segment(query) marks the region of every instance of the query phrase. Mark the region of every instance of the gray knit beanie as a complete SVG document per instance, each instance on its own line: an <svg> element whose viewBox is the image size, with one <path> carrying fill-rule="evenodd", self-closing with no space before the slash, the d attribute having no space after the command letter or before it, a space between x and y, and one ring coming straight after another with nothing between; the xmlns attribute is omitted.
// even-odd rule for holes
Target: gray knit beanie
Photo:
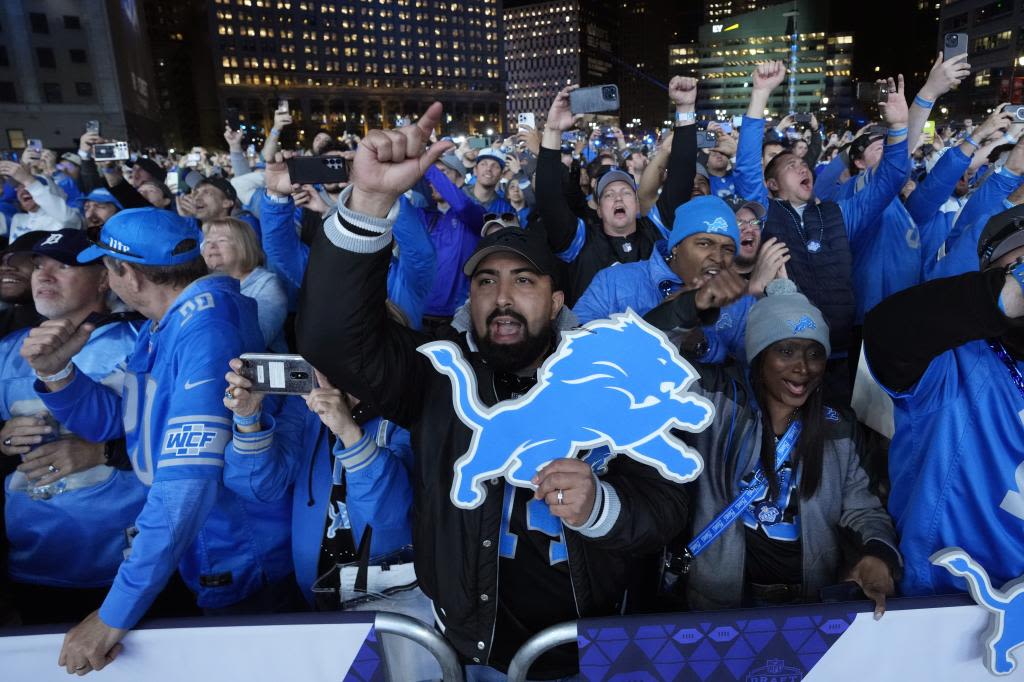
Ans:
<svg viewBox="0 0 1024 682"><path fill-rule="evenodd" d="M806 296L798 292L796 285L788 279L775 279L766 287L766 296L752 306L748 314L745 341L746 355L749 362L770 345L781 340L791 338L811 339L823 345L827 356L831 354L829 338L829 329L820 311L810 303Z"/></svg>

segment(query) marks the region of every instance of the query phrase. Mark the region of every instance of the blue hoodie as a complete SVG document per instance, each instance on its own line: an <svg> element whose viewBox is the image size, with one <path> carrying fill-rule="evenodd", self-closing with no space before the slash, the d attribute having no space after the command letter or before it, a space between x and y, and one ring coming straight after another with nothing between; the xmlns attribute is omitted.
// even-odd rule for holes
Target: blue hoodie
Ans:
<svg viewBox="0 0 1024 682"><path fill-rule="evenodd" d="M133 473L102 466L75 474L65 480L68 490L49 499L32 500L25 488L26 478L19 472L10 473L5 482L5 528L9 544L7 558L9 575L18 582L69 588L105 588L112 583L128 547L126 531L133 526L145 500L146 490ZM19 353L29 328L7 335L0 343L0 419L41 414L47 411L34 390L35 374ZM123 361L134 346L138 331L126 321L98 327L74 360L77 368L93 380L118 389L124 382ZM90 480L79 487L71 482L76 478Z"/></svg>
<svg viewBox="0 0 1024 682"><path fill-rule="evenodd" d="M133 628L177 568L202 608L219 608L235 603L291 574L289 506L284 502L254 505L223 487L224 450L231 438L231 413L223 406L224 376L230 358L266 348L258 326L255 302L240 294L238 281L222 274L199 278L180 293L159 322L144 325L126 365L125 385L120 395L79 371L65 388L51 394L37 381L36 392L58 421L86 439L98 442L124 436L135 473L150 490L136 523L138 530L129 556L122 564L99 613L104 623L117 628Z"/></svg>
<svg viewBox="0 0 1024 682"><path fill-rule="evenodd" d="M333 483L340 483L343 469L346 483L346 500L341 509L331 509L330 513L341 525L347 517L357 547L367 525L372 526L371 556L385 555L411 543L412 492L409 478L413 459L408 432L381 418L375 418L363 425L363 438L348 449L338 439L331 457L327 429L299 396L288 396L274 418L264 412L261 431L243 434L236 430L225 452L225 485L244 499L258 501L291 500L291 546L297 581L309 604L313 604L312 586L317 578L318 564Z"/></svg>

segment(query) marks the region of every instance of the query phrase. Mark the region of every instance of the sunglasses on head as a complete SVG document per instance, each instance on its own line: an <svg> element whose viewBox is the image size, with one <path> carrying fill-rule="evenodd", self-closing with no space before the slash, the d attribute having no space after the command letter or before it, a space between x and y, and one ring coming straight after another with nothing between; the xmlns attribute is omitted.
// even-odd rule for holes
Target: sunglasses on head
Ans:
<svg viewBox="0 0 1024 682"><path fill-rule="evenodd" d="M518 222L518 214L511 212L506 212L504 213L488 213L484 215L484 222L485 224L489 222L499 220L503 222L511 222L513 221Z"/></svg>
<svg viewBox="0 0 1024 682"><path fill-rule="evenodd" d="M982 251L982 259L987 265L991 265L991 257L1001 243L1006 239L1017 232L1024 230L1024 218L1019 217L1015 217L997 232L985 241Z"/></svg>

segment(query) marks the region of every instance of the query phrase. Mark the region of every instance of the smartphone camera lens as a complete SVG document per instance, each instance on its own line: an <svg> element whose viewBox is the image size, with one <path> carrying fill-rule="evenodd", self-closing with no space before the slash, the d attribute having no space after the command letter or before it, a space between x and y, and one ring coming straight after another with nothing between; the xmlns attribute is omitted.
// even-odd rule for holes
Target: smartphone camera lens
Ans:
<svg viewBox="0 0 1024 682"><path fill-rule="evenodd" d="M602 97L606 100L613 100L617 99L617 95L616 88L609 86L605 86L602 90Z"/></svg>
<svg viewBox="0 0 1024 682"><path fill-rule="evenodd" d="M950 34L945 37L945 46L951 48L958 47L958 36L954 34Z"/></svg>
<svg viewBox="0 0 1024 682"><path fill-rule="evenodd" d="M291 372L291 378L295 380L305 380L309 377L308 373L297 371L293 371L295 372Z"/></svg>

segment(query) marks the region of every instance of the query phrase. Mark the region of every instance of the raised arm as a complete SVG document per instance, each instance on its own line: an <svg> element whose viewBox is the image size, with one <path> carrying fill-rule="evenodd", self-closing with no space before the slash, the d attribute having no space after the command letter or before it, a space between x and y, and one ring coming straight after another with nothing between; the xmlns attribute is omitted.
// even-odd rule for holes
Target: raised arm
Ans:
<svg viewBox="0 0 1024 682"><path fill-rule="evenodd" d="M555 254L562 254L577 241L582 245L586 228L582 220L574 214L563 192L563 179L564 167L561 162L560 146L562 133L572 128L581 117L573 115L570 109L569 93L578 88L577 84L562 89L555 98L548 113L541 141L541 147L538 157L536 177L536 209L542 220L550 247Z"/></svg>
<svg viewBox="0 0 1024 682"><path fill-rule="evenodd" d="M415 421L422 408L422 393L430 368L429 361L415 349L428 339L388 319L385 308L387 270L390 259L391 231L398 212L398 200L452 144L446 141L436 142L424 151L428 137L441 118L442 106L435 102L415 124L391 131L371 131L358 146L352 174L352 184L342 192L337 211L325 221L324 230L316 237L300 298L300 307L296 325L299 352L335 384L364 401L390 420L406 426Z"/></svg>
<svg viewBox="0 0 1024 682"><path fill-rule="evenodd" d="M675 210L691 197L696 171L697 152L695 116L694 110L697 94L697 79L677 76L671 80L669 87L669 95L676 108L674 133L668 161L668 175L657 203L661 219L666 227L673 224Z"/></svg>
<svg viewBox="0 0 1024 682"><path fill-rule="evenodd" d="M665 173L667 169L674 135L672 132L668 132L657 149L654 156L642 173L637 192L641 215L648 215L657 202Z"/></svg>
<svg viewBox="0 0 1024 682"><path fill-rule="evenodd" d="M786 69L782 61L766 61L758 64L751 77L753 85L750 103L740 131L734 174L734 178L737 194L745 199L756 201L767 207L769 200L761 160L761 149L764 138L764 114L771 92L782 83L786 75Z"/></svg>
<svg viewBox="0 0 1024 682"><path fill-rule="evenodd" d="M945 94L958 85L969 75L971 66L966 60L967 54L958 55L947 62L943 62L943 56L940 52L932 66L925 84L918 93L909 109L908 128L908 139L914 141L918 140L931 113L932 108L939 97Z"/></svg>
<svg viewBox="0 0 1024 682"><path fill-rule="evenodd" d="M426 301L434 282L437 259L435 248L421 214L406 198L402 196L398 216L393 227L394 238L398 246L397 262L393 263L389 273L388 286L389 298L407 314L411 329L420 329Z"/></svg>
<svg viewBox="0 0 1024 682"><path fill-rule="evenodd" d="M447 203L466 229L474 235L479 235L483 224L483 218L486 212L483 207L473 200L450 180L445 174L435 167L431 166L426 172L424 177L438 192Z"/></svg>
<svg viewBox="0 0 1024 682"><path fill-rule="evenodd" d="M267 135L266 141L261 153L264 160L268 163L275 158L276 153L280 150L280 135L284 128L292 123L292 118L289 111L275 111L274 118L274 122L272 128Z"/></svg>

